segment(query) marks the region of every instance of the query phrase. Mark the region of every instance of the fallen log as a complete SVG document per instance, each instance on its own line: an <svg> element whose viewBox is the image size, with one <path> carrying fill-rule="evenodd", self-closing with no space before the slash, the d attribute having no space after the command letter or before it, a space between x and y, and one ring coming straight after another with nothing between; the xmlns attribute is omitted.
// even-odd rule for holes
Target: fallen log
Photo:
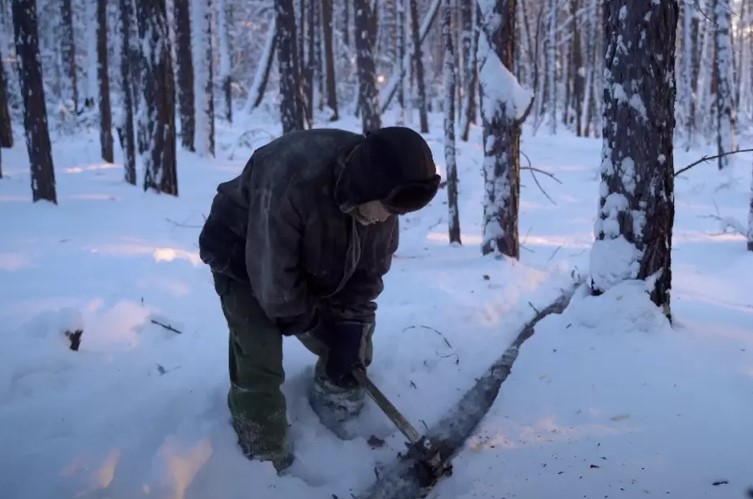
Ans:
<svg viewBox="0 0 753 499"><path fill-rule="evenodd" d="M520 346L533 335L536 324L550 314L562 314L581 282L564 290L557 300L535 314L533 318L525 324L521 331L503 354L476 382L464 395L451 411L425 434L432 442L441 442L442 462L450 461L463 447L465 442L471 435L491 407L498 394L500 387L511 371L512 366L518 355ZM363 494L358 496L359 499L408 499L425 497L435 485L422 486L423 477L417 471L420 467L414 458L408 455L397 458L395 462L381 470L378 478Z"/></svg>

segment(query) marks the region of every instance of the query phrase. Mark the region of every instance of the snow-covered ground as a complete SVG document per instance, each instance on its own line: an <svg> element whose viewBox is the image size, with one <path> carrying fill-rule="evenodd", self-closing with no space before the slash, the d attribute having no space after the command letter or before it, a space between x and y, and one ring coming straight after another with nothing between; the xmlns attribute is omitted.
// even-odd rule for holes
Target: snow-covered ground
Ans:
<svg viewBox="0 0 753 499"><path fill-rule="evenodd" d="M252 150L280 132L274 118L260 116L230 127L218 123L217 159L179 152L179 197L158 196L122 183L122 167L99 162L97 133L54 140L59 206L31 202L25 144L18 136L15 149L3 151L4 179L0 180L0 489L7 498L346 498L368 487L376 470L403 449L404 439L372 403L361 417L361 438L341 442L320 425L304 398L314 359L294 338L285 343L286 393L297 461L289 477L278 478L270 464L248 462L238 451L227 408L227 331L207 268L198 259L197 237L217 184L239 172ZM697 167L676 179L676 217L673 260L673 326L669 326L636 283L624 283L600 298L578 293L566 313L545 319L524 346L490 413L454 463L456 473L431 493L436 498L714 497L741 498L753 483L753 301L753 258L741 236L721 235L714 214L746 221L751 171L751 157L739 155L730 173L717 173L714 163ZM374 380L417 427L435 424L509 344L524 324L577 276L586 276L598 191L599 140L525 133L522 147L534 166L552 172L563 183L538 175L553 202L540 192L528 171L523 172L520 230L523 247L520 262L482 258L479 251L482 192L480 129L473 129L470 143L459 143L460 209L463 247L448 246L446 192L442 190L427 210L402 218L401 245L379 303L374 366L369 370ZM440 168L444 170L441 117L434 115L429 140ZM711 150L675 151L677 169ZM64 330L84 329L79 351L71 351ZM359 122L350 119L335 125L358 130ZM367 441L373 434L386 442L374 449Z"/></svg>

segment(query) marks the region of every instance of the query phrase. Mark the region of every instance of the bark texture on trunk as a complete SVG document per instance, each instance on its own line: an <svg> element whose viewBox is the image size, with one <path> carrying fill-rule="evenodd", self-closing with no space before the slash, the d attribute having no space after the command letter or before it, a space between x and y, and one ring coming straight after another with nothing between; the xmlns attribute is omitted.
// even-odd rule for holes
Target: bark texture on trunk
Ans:
<svg viewBox="0 0 753 499"><path fill-rule="evenodd" d="M275 0L279 73L280 73L281 117L283 133L303 129L303 105L300 92L300 77L295 15L293 0Z"/></svg>
<svg viewBox="0 0 753 499"><path fill-rule="evenodd" d="M24 109L24 121L27 149L30 163L32 196L34 202L45 200L57 204L56 185L48 126L43 78L39 51L36 0L13 0L12 10L18 71Z"/></svg>
<svg viewBox="0 0 753 499"><path fill-rule="evenodd" d="M669 315L671 276L671 248L674 214L673 191L673 147L675 83L675 42L679 8L676 0L657 2L650 0L615 0L604 5L605 27L605 77L600 199L591 259L592 287L596 295L625 280L644 279L649 282L651 299Z"/></svg>
<svg viewBox="0 0 753 499"><path fill-rule="evenodd" d="M170 41L168 34L166 4L165 0L143 0L139 2L138 21L142 50L143 90L139 125L140 133L145 141L142 157L145 173L144 188L172 195L178 196L175 124L175 93Z"/></svg>
<svg viewBox="0 0 753 499"><path fill-rule="evenodd" d="M102 159L110 163L114 162L113 138L112 133L112 116L110 100L108 56L107 31L107 3L100 0L97 4L97 75L99 91L100 131L101 155Z"/></svg>
<svg viewBox="0 0 753 499"><path fill-rule="evenodd" d="M194 139L195 131L194 75L190 13L190 0L173 0L174 4L177 78L177 89L181 130L181 146L189 151L195 151Z"/></svg>
<svg viewBox="0 0 753 499"><path fill-rule="evenodd" d="M517 119L518 110L513 105L514 99L512 95L502 95L498 88L503 78L510 92L517 83L511 73L514 64L516 0L498 0L493 2L485 2L480 11L479 61L481 110L483 129L485 194L483 225L482 253L502 255L518 259L520 250L519 245L518 220L520 189L520 125Z"/></svg>
<svg viewBox="0 0 753 499"><path fill-rule="evenodd" d="M372 11L370 6L371 0L354 0L355 20L355 43L357 54L357 68L359 84L359 92L360 112L362 120L362 128L364 132L381 128L381 119L379 105L379 96L376 84L376 73L372 43Z"/></svg>

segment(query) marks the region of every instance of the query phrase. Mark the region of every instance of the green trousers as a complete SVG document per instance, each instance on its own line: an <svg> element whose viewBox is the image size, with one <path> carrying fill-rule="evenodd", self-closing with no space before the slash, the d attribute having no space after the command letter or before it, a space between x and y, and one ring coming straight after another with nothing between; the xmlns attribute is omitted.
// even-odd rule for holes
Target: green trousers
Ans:
<svg viewBox="0 0 753 499"><path fill-rule="evenodd" d="M214 274L214 283L229 330L229 357L228 361L230 385L228 396L228 404L241 447L248 456L259 460L272 461L276 466L288 460L292 455L287 433L288 424L285 397L281 390L285 377L283 366L283 334L267 317L254 297L250 285L218 274ZM324 371L327 355L327 347L311 335L304 334L295 337L310 351L317 356L315 384L318 380L316 393L329 390L334 398L363 399L362 390L343 390L327 382ZM372 328L368 334L365 363L369 365L372 359Z"/></svg>

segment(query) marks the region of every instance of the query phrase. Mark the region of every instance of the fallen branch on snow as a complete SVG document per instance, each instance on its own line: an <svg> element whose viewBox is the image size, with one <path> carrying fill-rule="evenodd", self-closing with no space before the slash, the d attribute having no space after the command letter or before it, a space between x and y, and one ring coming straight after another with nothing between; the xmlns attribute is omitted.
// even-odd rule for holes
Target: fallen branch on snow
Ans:
<svg viewBox="0 0 753 499"><path fill-rule="evenodd" d="M533 335L536 324L550 314L561 314L568 305L577 288L583 283L579 281L563 291L558 299L537 313L522 329L516 338L503 354L476 382L457 403L452 410L427 432L427 437L434 442L439 442L443 461L449 460L459 451L491 407L503 382L509 374L523 342ZM414 459L405 456L381 471L381 477L363 494L358 496L359 499L397 499L425 497L426 490L422 490L418 475L414 467L416 463Z"/></svg>
<svg viewBox="0 0 753 499"><path fill-rule="evenodd" d="M701 218L710 218L719 221L721 233L712 235L721 235L731 233L742 235L743 237L747 237L747 231L741 222L731 217L724 217L720 216L718 205L712 200L715 207L716 215L706 215Z"/></svg>

